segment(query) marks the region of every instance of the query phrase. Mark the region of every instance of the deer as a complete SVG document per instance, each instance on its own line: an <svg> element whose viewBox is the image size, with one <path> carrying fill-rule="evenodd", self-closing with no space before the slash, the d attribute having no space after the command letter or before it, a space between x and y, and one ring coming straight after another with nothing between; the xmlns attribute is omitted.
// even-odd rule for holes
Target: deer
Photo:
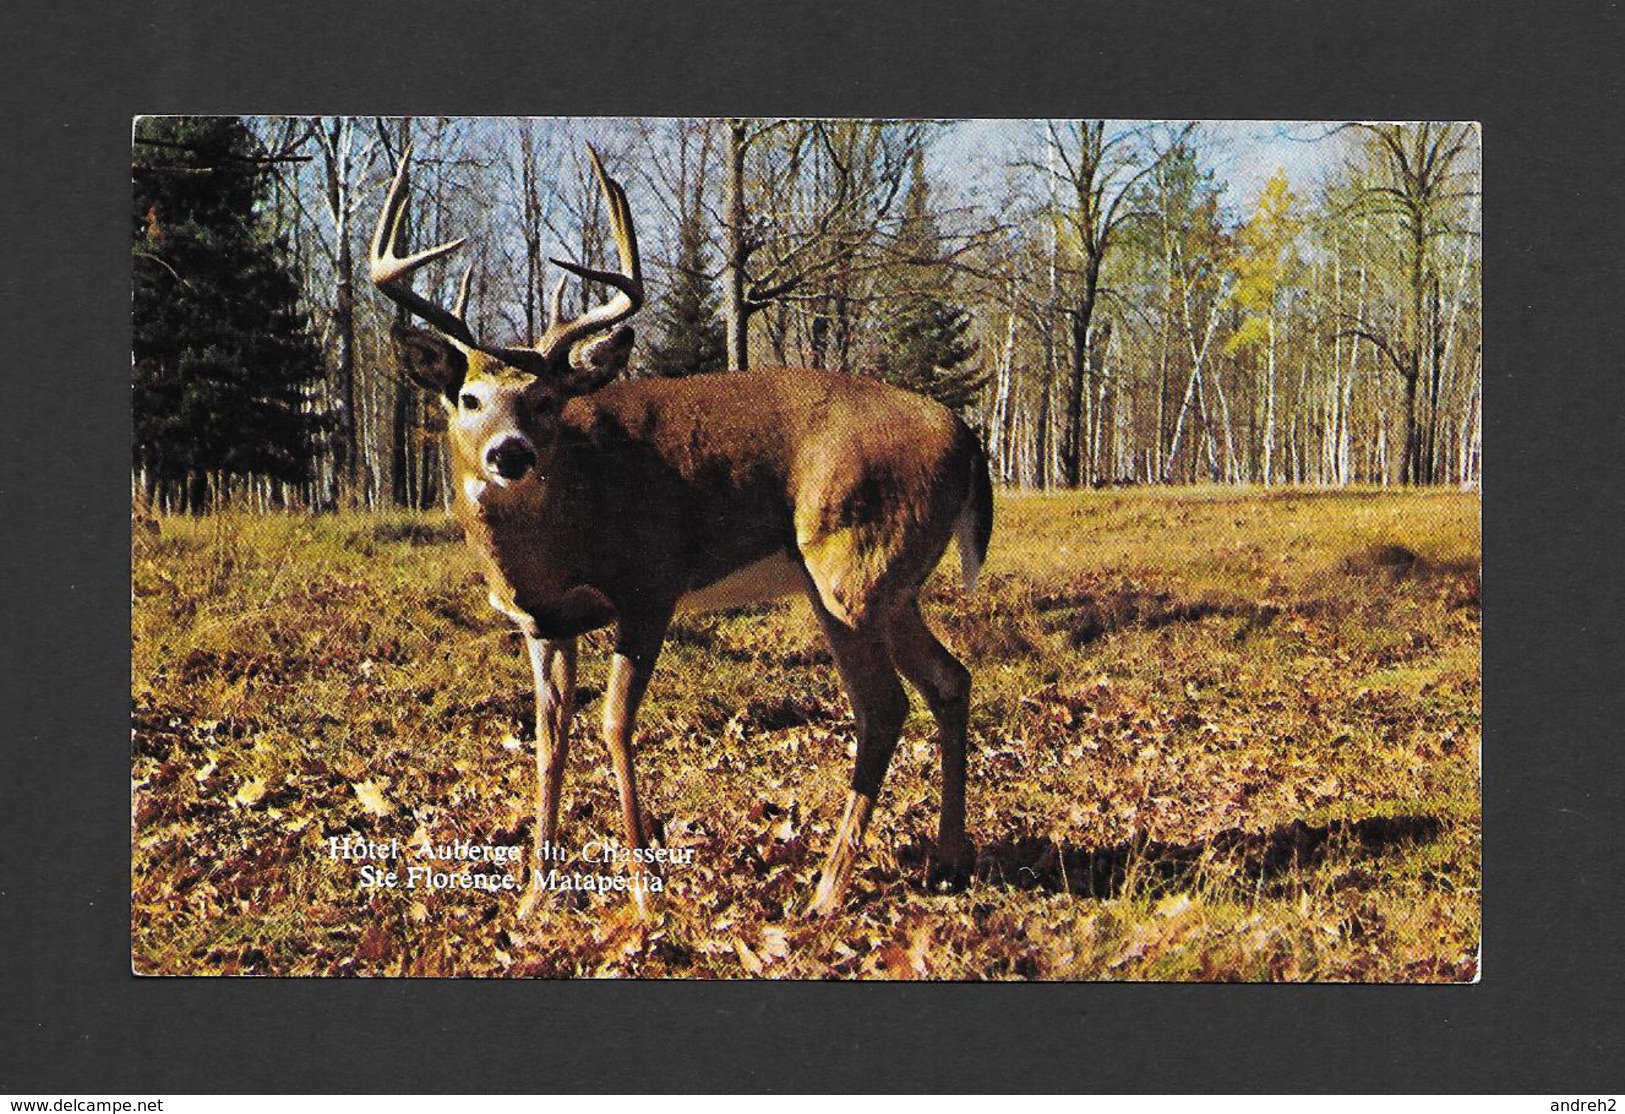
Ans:
<svg viewBox="0 0 1625 1114"><path fill-rule="evenodd" d="M372 239L369 274L377 290L428 327L397 321L392 331L403 372L443 405L456 519L483 569L490 605L518 626L527 647L535 694L535 810L529 880L518 911L522 920L545 898L546 850L555 846L576 691L579 637L613 627L613 655L603 696L601 731L616 781L625 846L641 853L650 844L634 764L634 723L670 625L678 612L728 608L804 593L822 629L856 720L857 750L845 806L804 914L827 915L840 911L910 705L901 678L921 693L935 721L941 776L940 820L927 877L948 887L968 879L975 855L964 826L971 673L937 638L921 615L919 590L954 540L966 591L974 588L990 544L994 508L987 460L977 437L961 418L939 403L873 379L802 368L702 373L676 378L625 378L635 332L626 322L645 302L635 227L625 192L589 145L591 167L606 207L620 270L598 270L562 259L542 336L529 346L494 345L478 339L466 321L472 265L465 271L451 309L412 290L413 272L464 247L464 238L410 253L404 246L411 150L403 153ZM571 275L614 291L608 300L574 317L563 312ZM647 886L631 886L641 914Z"/></svg>

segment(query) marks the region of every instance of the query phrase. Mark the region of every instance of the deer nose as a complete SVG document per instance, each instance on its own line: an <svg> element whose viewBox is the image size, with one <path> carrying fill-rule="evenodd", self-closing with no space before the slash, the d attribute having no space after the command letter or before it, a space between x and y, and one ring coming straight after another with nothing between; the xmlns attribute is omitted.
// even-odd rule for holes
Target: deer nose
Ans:
<svg viewBox="0 0 1625 1114"><path fill-rule="evenodd" d="M510 436L489 449L486 455L486 462L489 469L504 480L515 480L525 475L535 464L537 459L535 451L526 440Z"/></svg>

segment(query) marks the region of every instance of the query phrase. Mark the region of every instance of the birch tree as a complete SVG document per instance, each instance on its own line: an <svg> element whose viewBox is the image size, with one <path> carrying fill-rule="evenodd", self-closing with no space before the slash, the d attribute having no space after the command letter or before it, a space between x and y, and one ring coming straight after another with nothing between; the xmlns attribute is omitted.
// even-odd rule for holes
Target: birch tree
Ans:
<svg viewBox="0 0 1625 1114"><path fill-rule="evenodd" d="M1230 300L1243 312L1242 324L1226 344L1229 352L1252 350L1263 355L1262 394L1263 424L1259 478L1266 488L1274 481L1278 385L1277 360L1283 311L1282 300L1298 264L1297 239L1302 222L1298 212L1298 199L1289 188L1285 172L1278 170L1264 186L1253 215L1238 233L1238 251L1234 265L1236 277Z"/></svg>

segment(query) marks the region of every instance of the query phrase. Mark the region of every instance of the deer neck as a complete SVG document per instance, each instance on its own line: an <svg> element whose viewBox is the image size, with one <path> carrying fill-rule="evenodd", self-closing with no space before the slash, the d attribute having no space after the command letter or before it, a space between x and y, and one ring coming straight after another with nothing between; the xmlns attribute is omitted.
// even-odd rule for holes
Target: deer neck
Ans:
<svg viewBox="0 0 1625 1114"><path fill-rule="evenodd" d="M589 477L583 474L573 431L566 429L547 469L519 492L495 499L472 470L460 476L454 512L482 566L492 606L515 621L530 634L545 637L561 637L607 623L609 616L595 614L605 607L591 607L583 591L598 595L592 584L595 561L590 549L594 534L582 517L591 502Z"/></svg>

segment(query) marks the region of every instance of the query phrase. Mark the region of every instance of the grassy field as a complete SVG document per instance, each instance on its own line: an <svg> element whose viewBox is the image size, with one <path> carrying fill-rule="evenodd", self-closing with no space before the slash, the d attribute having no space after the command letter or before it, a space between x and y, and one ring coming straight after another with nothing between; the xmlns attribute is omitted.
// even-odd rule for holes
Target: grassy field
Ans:
<svg viewBox="0 0 1625 1114"><path fill-rule="evenodd" d="M853 745L851 716L804 602L679 619L640 718L638 765L647 806L668 846L693 850L693 865L668 868L658 913L640 922L623 894L561 893L521 923L515 895L471 890L361 890L355 864L329 858L330 837L527 844L532 790L529 672L518 635L489 609L470 558L442 516L210 517L137 526L133 558L132 932L134 968L147 973L1019 979L1462 981L1475 977L1480 926L1479 499L1456 493L1177 490L1002 496L984 587L964 597L952 556L931 583L925 613L975 673L969 826L980 853L970 888L944 895L923 887L922 849L935 830L938 760L917 698L845 913L820 923L796 917L842 805ZM561 837L572 846L617 832L613 782L595 728L607 641L589 637Z"/></svg>

